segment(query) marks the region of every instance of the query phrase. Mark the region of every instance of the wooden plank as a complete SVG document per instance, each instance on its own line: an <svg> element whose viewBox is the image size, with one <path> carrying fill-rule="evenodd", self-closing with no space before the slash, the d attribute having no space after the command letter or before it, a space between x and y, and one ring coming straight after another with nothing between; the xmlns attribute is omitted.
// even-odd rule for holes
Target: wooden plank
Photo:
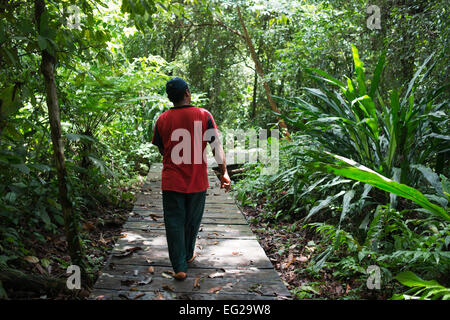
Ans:
<svg viewBox="0 0 450 320"><path fill-rule="evenodd" d="M284 300L288 297L282 296L278 297L266 296L255 294L251 294L221 293L221 292L210 294L188 293L175 293L164 290L157 290L145 292L119 290L121 291L113 290L97 289L93 291L90 299L95 300L168 300L273 300L275 299Z"/></svg>
<svg viewBox="0 0 450 320"><path fill-rule="evenodd" d="M207 232L220 232L232 234L253 235L253 232L249 229L247 225L225 224L200 224L200 232L204 231ZM144 221L128 221L123 225L124 230L132 229L136 229L145 231L150 230L150 231L157 230L164 230L164 225L162 222L158 223L148 223Z"/></svg>
<svg viewBox="0 0 450 320"><path fill-rule="evenodd" d="M224 239L247 240L256 240L256 236L250 232L243 233L241 232L212 231L204 231L201 229L198 234L198 239L215 240ZM166 235L165 229L150 229L147 224L142 227L144 228L125 228L122 230L121 237L129 237L130 235L138 238L131 243L139 243L143 241L138 239L150 239L158 237L165 237ZM126 242L122 240L118 242L118 244Z"/></svg>
<svg viewBox="0 0 450 320"><path fill-rule="evenodd" d="M200 254L191 265L193 266L210 268L225 267L248 267L273 268L272 264L266 256L264 251L256 240L215 239L198 239L197 245L202 247L201 251L197 246L197 251ZM135 252L128 257L120 258L113 256L110 261L117 264L146 264L149 260L151 264L160 265L166 265L170 266L165 236L142 239L144 245L143 249ZM113 250L113 253L117 253L121 250L128 248L136 247L136 243L125 244L120 241Z"/></svg>
<svg viewBox="0 0 450 320"><path fill-rule="evenodd" d="M162 193L160 187L161 163L151 168L141 192L137 197L134 207L122 231L122 236L112 250L112 255L95 285L90 299L143 299L234 300L290 299L290 294L259 244L256 237L251 231L244 216L237 207L233 198L219 189L218 178L213 173L209 173L210 186L208 190L204 214L196 245L197 258L189 264L188 277L184 282L162 276L162 272L172 270L168 255L163 216L162 201ZM119 255L132 247L140 249L124 257ZM138 286L139 281L146 280L151 275L152 281ZM149 265L153 268L154 275L149 273ZM198 282L199 286L193 286Z"/></svg>
<svg viewBox="0 0 450 320"><path fill-rule="evenodd" d="M224 224L229 225L227 224L234 225L247 225L247 221L243 218L219 218L221 217L211 218L206 217L202 219L202 224ZM152 218L143 216L133 215L127 220L136 222L141 221L145 221L146 223L150 223L163 224L162 220L158 221L154 221Z"/></svg>
<svg viewBox="0 0 450 320"><path fill-rule="evenodd" d="M183 281L178 281L174 279L167 279L160 277L152 277L151 283L144 285L138 285L137 283L145 279L144 277L129 277L117 275L111 275L106 273L96 282L96 289L121 290L128 290L133 287L142 292L149 291L153 291L156 289L163 291L165 287L170 287L170 291L176 293L204 293L202 294L212 293L211 289L215 288L223 293L244 294L251 293L257 291L260 295L271 296L275 297L282 294L286 294L286 289L281 286L279 280L269 281L249 281L242 278L227 279L219 278L211 279L207 277L199 279L199 287L194 287L196 279L188 278ZM133 280L136 283L132 284Z"/></svg>
<svg viewBox="0 0 450 320"><path fill-rule="evenodd" d="M128 291L132 288L141 292L145 292L157 290L164 291L164 287L168 286L176 294L184 293L189 294L209 294L212 288L220 288L220 293L224 293L238 295L259 295L276 297L290 295L285 286L280 282L278 274L272 269L247 268L243 270L235 269L193 269L186 280L182 281L178 281L172 278L166 278L170 270L163 267L153 267L153 273L148 272L148 266L116 265L114 269L105 271L100 277L95 286L95 290L119 290ZM151 282L143 285L139 285L139 281L149 280L151 276ZM164 271L166 277L162 275ZM194 285L198 282L198 286Z"/></svg>

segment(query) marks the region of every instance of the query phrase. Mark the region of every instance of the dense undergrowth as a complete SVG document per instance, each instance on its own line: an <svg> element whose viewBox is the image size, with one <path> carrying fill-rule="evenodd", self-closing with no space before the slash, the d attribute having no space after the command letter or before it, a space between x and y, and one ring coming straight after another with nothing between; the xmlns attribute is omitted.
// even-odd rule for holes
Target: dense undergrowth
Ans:
<svg viewBox="0 0 450 320"><path fill-rule="evenodd" d="M448 204L450 189L448 166L442 164L440 155L447 152L448 127L448 97L443 94L445 87L419 93L420 84L426 80L426 67L431 57L425 61L407 87L392 91L387 102L377 91L384 62L383 53L370 83L366 79L357 51L354 47L355 77L342 82L319 70L311 70L318 83L318 88L305 88L306 94L302 98L283 100L293 108L284 118L296 128L291 141L282 140L280 151L280 167L276 175L261 175L262 165L248 164L236 186L238 198L245 207L262 208L255 219L274 228L280 223L288 223L292 232L298 229L314 230L320 237L320 243L308 263L295 271L299 275L317 277L322 269L331 270L334 277L341 280L360 279L362 292L367 291L366 282L371 276L370 269L380 271L381 285L377 293L381 297L408 298L412 296L435 299L449 299L450 243L450 232ZM438 282L427 282L418 277L433 279ZM405 294L402 285L413 288Z"/></svg>
<svg viewBox="0 0 450 320"><path fill-rule="evenodd" d="M389 297L406 292L428 298L448 298L449 251L448 202L449 193L448 40L448 4L441 1L403 1L373 0L382 10L382 29L367 28L367 0L250 1L172 0L151 1L133 0L70 1L37 0L1 1L0 6L0 270L65 279L65 268L77 258L85 257L89 275L95 275L114 242L124 214L133 202L133 190L159 153L150 143L156 117L171 106L165 95L164 83L174 75L186 78L193 94L193 104L209 109L221 129L275 128L282 117L290 130L292 141L282 140L280 147L280 168L275 175L261 175L262 165L247 165L235 188L271 257L291 271L285 278L299 298ZM64 217L52 139L48 95L41 65L45 57L51 57L62 143L65 158L67 195L74 214ZM382 290L367 290L368 266L380 267ZM0 297L31 297L16 290L17 281L0 281ZM68 243L79 242L84 252L68 253ZM317 285L326 274L327 284L318 295ZM329 278L347 281L342 289ZM360 53L372 75L367 79ZM72 229L72 239L66 239L64 229ZM249 35L242 36L245 25ZM280 114L273 114L277 104Z"/></svg>

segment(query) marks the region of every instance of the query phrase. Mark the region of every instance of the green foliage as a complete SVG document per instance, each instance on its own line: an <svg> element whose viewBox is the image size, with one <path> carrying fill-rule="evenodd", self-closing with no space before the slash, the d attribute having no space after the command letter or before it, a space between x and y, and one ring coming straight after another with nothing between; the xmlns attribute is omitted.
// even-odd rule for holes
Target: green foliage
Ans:
<svg viewBox="0 0 450 320"><path fill-rule="evenodd" d="M396 294L391 298L394 300L410 299L431 300L441 299L444 300L450 300L450 288L447 288L441 285L437 282L433 280L429 281L424 280L412 272L407 271L399 274L394 278L400 282L400 283L406 286L411 288L411 289L402 294Z"/></svg>
<svg viewBox="0 0 450 320"><path fill-rule="evenodd" d="M317 276L322 268L332 270L335 277L346 279L358 278L365 279L367 266L376 265L381 268L384 286L392 286L393 274L409 269L426 276L445 280L450 264L448 252L449 231L448 194L448 180L445 174L438 175L433 168L440 154L447 152L445 140L448 135L448 121L444 106L448 103L448 97L443 94L446 86L431 89L419 95L415 92L424 82L432 67L422 75L434 56L428 57L403 89L393 89L389 104L385 102L380 88L385 87L382 75L387 53L382 53L369 82L357 50L353 46L354 77L342 81L317 68L309 68L310 75L317 83L319 88L304 88L305 95L298 98L276 98L292 108L283 118L297 130L292 136L293 142L282 141L280 153L280 171L269 177L258 175L261 165L254 166L236 186L239 199L245 204L251 202L252 197L264 200L265 209L259 219L295 221L313 229L321 235L321 245L304 272ZM422 207L414 210L411 203L397 198L398 196L408 199ZM307 223L311 220L321 221Z"/></svg>

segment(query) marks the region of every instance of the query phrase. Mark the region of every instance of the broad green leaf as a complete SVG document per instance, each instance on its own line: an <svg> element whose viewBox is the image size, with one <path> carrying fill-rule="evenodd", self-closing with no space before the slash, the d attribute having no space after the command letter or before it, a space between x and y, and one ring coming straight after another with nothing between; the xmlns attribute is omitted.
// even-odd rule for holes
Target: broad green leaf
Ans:
<svg viewBox="0 0 450 320"><path fill-rule="evenodd" d="M379 84L385 63L386 54L386 50L383 50L383 51L378 61L371 83L369 95L373 100Z"/></svg>
<svg viewBox="0 0 450 320"><path fill-rule="evenodd" d="M450 215L446 210L432 203L418 190L403 184L394 181L366 167L361 165L350 159L326 152L328 154L345 163L346 164L338 164L316 163L314 166L319 170L339 175L359 181L370 184L385 191L396 194L407 199L411 200L430 212L450 222Z"/></svg>
<svg viewBox="0 0 450 320"><path fill-rule="evenodd" d="M42 37L44 36L38 35L37 41L38 41L39 48L42 50L48 49L47 48L48 44L46 38Z"/></svg>
<svg viewBox="0 0 450 320"><path fill-rule="evenodd" d="M17 88L15 85L11 85L3 89L0 93L0 117L5 118L10 116L18 111L21 105L20 103L19 92Z"/></svg>
<svg viewBox="0 0 450 320"><path fill-rule="evenodd" d="M424 287L433 287L440 286L440 284L433 280L427 281L426 281L422 279L411 271L405 271L407 272L402 272L396 276L394 278L404 285L410 287L417 287L415 286Z"/></svg>

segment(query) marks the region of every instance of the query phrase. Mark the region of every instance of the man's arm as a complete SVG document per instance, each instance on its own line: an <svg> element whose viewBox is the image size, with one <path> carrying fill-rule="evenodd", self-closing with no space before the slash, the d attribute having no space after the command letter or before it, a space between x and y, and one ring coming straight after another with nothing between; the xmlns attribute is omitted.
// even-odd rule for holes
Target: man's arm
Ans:
<svg viewBox="0 0 450 320"><path fill-rule="evenodd" d="M216 145L218 152L216 152L216 148L213 147L212 150L213 156L215 157L220 173L221 188L224 188L227 193L230 189L231 185L231 181L227 171L226 162L226 158L222 145L217 140Z"/></svg>
<svg viewBox="0 0 450 320"><path fill-rule="evenodd" d="M231 181L227 171L226 162L226 157L218 133L217 126L214 121L212 115L208 114L208 122L207 129L212 131L213 133L210 138L208 142L210 143L213 155L218 165L220 173L221 188L224 188L227 193L231 187Z"/></svg>
<svg viewBox="0 0 450 320"><path fill-rule="evenodd" d="M158 127L156 122L153 135L152 144L156 145L158 148L161 155L163 155L164 149L162 139L160 135L159 136L159 132Z"/></svg>

